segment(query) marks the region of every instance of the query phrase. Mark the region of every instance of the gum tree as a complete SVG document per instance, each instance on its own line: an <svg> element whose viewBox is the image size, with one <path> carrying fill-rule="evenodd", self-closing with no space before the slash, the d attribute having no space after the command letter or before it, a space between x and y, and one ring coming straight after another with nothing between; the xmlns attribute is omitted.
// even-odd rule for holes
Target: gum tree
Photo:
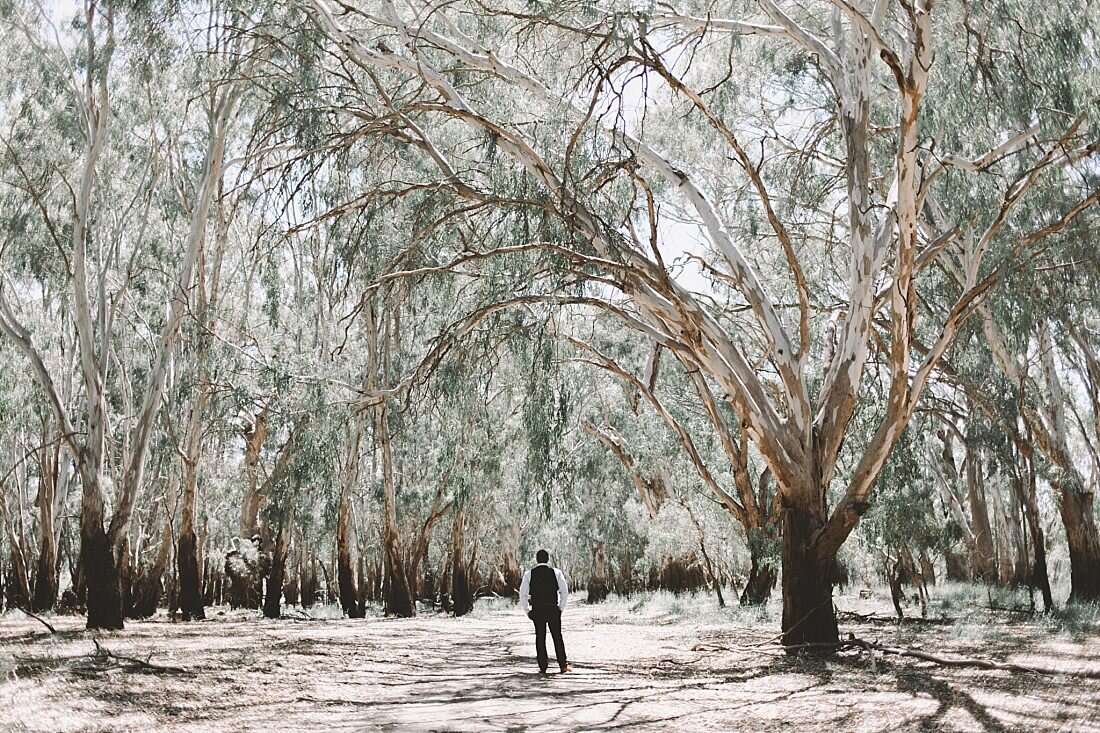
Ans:
<svg viewBox="0 0 1100 733"><path fill-rule="evenodd" d="M113 369L123 352L118 346L116 317L126 298L134 263L138 261L159 174L160 139L151 134L134 170L125 171L126 155L120 155L119 112L113 107L115 93L141 91L118 85L120 60L115 56L119 42L137 40L116 34L116 24L122 22L112 4L85 3L80 20L79 57L68 57L61 42L48 34L49 18L29 11L11 21L55 75L69 105L60 115L70 127L72 148L25 179L26 207L54 241L67 269L70 316L75 328L82 397L79 409L71 409L58 391L59 375L52 370L19 312L20 288L5 280L0 286L0 330L25 357L74 456L82 487L80 526L82 566L87 588L88 627L114 629L123 627L123 598L120 571L128 559L128 541L135 501L143 482L148 450L162 402L169 365L189 303L189 296L206 233L208 216L224 162L227 134L242 90L240 82L213 85L203 104L204 137L184 234L178 243L179 257L175 276L166 282L167 315L150 342L148 373L134 417L119 426L112 418L108 397L120 372ZM109 517L107 512L108 452L116 441L126 445ZM146 185L133 191L111 189L101 167L106 161L124 181L130 174L143 178ZM25 159L9 140L8 153L26 176ZM58 181L71 181L71 198L54 194ZM116 219L108 216L108 206L122 207ZM122 382L130 379L126 369L121 370ZM156 119L134 121L155 126ZM125 439L115 431L125 428Z"/></svg>
<svg viewBox="0 0 1100 733"><path fill-rule="evenodd" d="M953 30L967 21L954 6L929 1L854 3L842 0L815 8L761 0L757 9L733 8L739 19L562 4L552 16L520 6L497 7L378 3L333 6L324 0L303 5L327 40L324 65L354 78L356 106L392 123L388 131L437 167L434 185L469 201L545 212L567 224L573 237L517 245L545 254L592 289L582 296L535 290L500 307L540 301L603 310L658 344L727 403L776 481L782 507L783 637L787 645L837 641L829 572L837 553L870 505L872 486L960 327L1017 258L1064 228L1096 201L1099 191L1078 187L1068 205L1028 221L1014 214L1037 180L1062 175L1096 154L1085 119L1038 112L1027 126L1008 125L985 149L939 150L925 121L939 85L937 51L951 46ZM737 60L759 65L774 85L758 89L760 106L791 99L787 110L775 109L769 125L727 116L720 101L724 81L702 60L730 35L741 39ZM678 242L660 217L661 205L678 208L702 233L716 287L741 313L734 322L711 309L712 295L679 282L673 260ZM697 123L701 140L658 134L626 113L628 78L641 79L643 103L661 98ZM984 211L957 210L936 192L958 176L990 176L1002 194ZM886 404L866 442L845 445L868 379L885 384ZM807 200L781 164L790 149L805 150L804 174L831 180L822 196ZM943 261L964 275L933 303L921 300ZM493 253L472 247L437 259L437 267L473 266ZM722 199L728 175L750 192L738 211ZM498 183L521 178L530 183L527 200L505 199ZM793 99L812 100L811 125L797 119ZM470 138L487 141L491 152L469 161ZM959 104L948 121L955 129L967 126L968 110ZM760 58L783 56L783 73L768 73ZM699 151L721 151L720 162Z"/></svg>

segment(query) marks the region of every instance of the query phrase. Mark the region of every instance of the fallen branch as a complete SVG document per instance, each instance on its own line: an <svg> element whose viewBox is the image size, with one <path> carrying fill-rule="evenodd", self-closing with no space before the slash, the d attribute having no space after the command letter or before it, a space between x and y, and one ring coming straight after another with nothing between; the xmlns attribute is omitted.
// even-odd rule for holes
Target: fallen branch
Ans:
<svg viewBox="0 0 1100 733"><path fill-rule="evenodd" d="M997 606L991 603L987 606L973 606L979 608L984 608L990 611L1006 613L1013 613L1030 616L1036 615L1036 609L1032 608L1024 608Z"/></svg>
<svg viewBox="0 0 1100 733"><path fill-rule="evenodd" d="M51 634L56 634L57 632L55 628L49 623L41 617L36 614L21 608L20 609L21 611L28 616L36 620L42 624L48 629Z"/></svg>
<svg viewBox="0 0 1100 733"><path fill-rule="evenodd" d="M932 625L953 625L956 620L946 617L933 618L909 617L904 617L900 619L896 616L885 616L874 614L861 614L850 611L837 611L837 620L852 621L859 623L886 624L896 625L901 624Z"/></svg>
<svg viewBox="0 0 1100 733"><path fill-rule="evenodd" d="M704 656L700 656L691 660L678 660L670 658L662 658L656 661L659 664L667 664L683 666L689 666L698 663Z"/></svg>
<svg viewBox="0 0 1100 733"><path fill-rule="evenodd" d="M691 647L691 651L696 652L710 652L727 651L732 652L736 649L727 646L715 644L702 643L698 643Z"/></svg>
<svg viewBox="0 0 1100 733"><path fill-rule="evenodd" d="M116 654L100 644L97 639L92 639L97 651L91 657L94 663L91 667L86 665L74 669L82 671L104 672L114 669L125 668L125 664L130 664L130 671L146 671L160 673L191 674L190 670L178 667L157 665L147 660ZM116 664L106 664L110 660L114 660Z"/></svg>
<svg viewBox="0 0 1100 733"><path fill-rule="evenodd" d="M944 657L907 647L888 646L860 639L850 635L849 639L835 643L811 643L782 646L783 650L788 653L804 650L840 650L856 648L872 653L877 651L881 654L913 658L943 666L959 668L972 668L1052 676L1062 675L1090 679L1100 679L1100 669L1076 670L1068 670L1003 662L969 657Z"/></svg>
<svg viewBox="0 0 1100 733"><path fill-rule="evenodd" d="M307 621L318 620L305 611L300 609L287 609L287 613L281 614L278 620Z"/></svg>

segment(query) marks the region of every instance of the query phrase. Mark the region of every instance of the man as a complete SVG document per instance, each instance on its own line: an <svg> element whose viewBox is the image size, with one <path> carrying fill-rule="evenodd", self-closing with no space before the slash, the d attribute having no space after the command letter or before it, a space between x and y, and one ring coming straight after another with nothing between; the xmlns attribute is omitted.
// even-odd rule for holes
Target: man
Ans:
<svg viewBox="0 0 1100 733"><path fill-rule="evenodd" d="M523 575L519 593L521 610L534 622L536 633L536 652L540 674L547 674L548 656L546 646L546 632L548 626L553 639L557 662L562 673L571 671L567 658L561 631L561 615L566 606L568 594L568 583L562 571L549 565L549 554L544 548L536 552L537 564Z"/></svg>

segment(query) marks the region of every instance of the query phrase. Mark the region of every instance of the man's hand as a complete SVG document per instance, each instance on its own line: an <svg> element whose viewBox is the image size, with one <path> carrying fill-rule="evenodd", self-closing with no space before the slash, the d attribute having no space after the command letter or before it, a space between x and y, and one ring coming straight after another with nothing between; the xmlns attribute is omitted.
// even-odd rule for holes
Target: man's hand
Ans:
<svg viewBox="0 0 1100 733"><path fill-rule="evenodd" d="M530 619L528 620L533 620L533 611L528 611L526 614L526 616Z"/></svg>

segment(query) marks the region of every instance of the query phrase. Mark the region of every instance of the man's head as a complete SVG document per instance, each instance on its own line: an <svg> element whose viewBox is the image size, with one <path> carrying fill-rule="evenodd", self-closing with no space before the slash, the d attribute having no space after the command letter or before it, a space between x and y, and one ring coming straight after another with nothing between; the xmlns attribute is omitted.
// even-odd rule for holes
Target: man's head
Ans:
<svg viewBox="0 0 1100 733"><path fill-rule="evenodd" d="M539 549L536 554L536 561L539 563L549 563L549 555L548 551L544 549Z"/></svg>

